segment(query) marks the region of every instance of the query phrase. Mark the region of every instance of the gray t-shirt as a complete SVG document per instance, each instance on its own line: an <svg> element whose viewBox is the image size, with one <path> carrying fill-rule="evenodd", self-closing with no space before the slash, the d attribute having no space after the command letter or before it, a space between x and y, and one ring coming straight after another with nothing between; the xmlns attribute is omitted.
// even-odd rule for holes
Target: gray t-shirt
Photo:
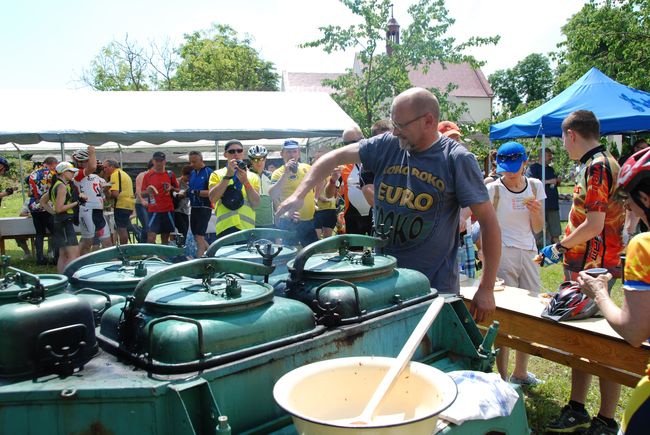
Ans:
<svg viewBox="0 0 650 435"><path fill-rule="evenodd" d="M400 148L398 139L388 133L360 142L360 157L364 167L375 174L375 196L374 215L376 229L383 222L385 229L392 228L386 252L396 257L399 266L420 271L428 277L432 287L443 293L459 293L459 280L456 256L459 243L458 229L460 208L488 201L489 197L475 157L460 144L444 136L425 151L408 153Z"/></svg>

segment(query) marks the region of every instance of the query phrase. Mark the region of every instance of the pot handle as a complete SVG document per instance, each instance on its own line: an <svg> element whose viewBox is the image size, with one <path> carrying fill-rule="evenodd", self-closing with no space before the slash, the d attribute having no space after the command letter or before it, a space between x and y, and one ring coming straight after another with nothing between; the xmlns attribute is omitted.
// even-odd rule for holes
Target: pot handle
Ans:
<svg viewBox="0 0 650 435"><path fill-rule="evenodd" d="M146 244L132 244L116 246L99 250L76 259L70 262L63 271L63 274L70 278L82 267L88 265L118 259L125 261L126 258L134 256L147 256L151 255L166 256L172 257L178 255L183 254L184 249L176 246L153 244Z"/></svg>
<svg viewBox="0 0 650 435"><path fill-rule="evenodd" d="M222 247L229 245L246 242L247 243L253 242L258 239L268 239L272 240L277 239L293 239L294 237L293 233L283 230L271 228L258 228L252 229L242 230L222 237L218 239L209 246L204 255L204 257L214 257L217 251Z"/></svg>
<svg viewBox="0 0 650 435"><path fill-rule="evenodd" d="M295 258L291 272L292 280L301 281L306 262L312 255L323 252L334 250L338 250L341 255L348 252L348 248L357 247L382 248L387 244L387 240L365 235L351 234L347 234L326 238L311 244L304 248Z"/></svg>

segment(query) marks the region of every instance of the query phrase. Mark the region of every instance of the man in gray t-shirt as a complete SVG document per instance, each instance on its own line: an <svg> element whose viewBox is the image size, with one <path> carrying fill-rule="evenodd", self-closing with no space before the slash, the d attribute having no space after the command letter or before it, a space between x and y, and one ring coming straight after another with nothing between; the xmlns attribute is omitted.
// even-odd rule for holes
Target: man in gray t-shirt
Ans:
<svg viewBox="0 0 650 435"><path fill-rule="evenodd" d="M399 147L399 138L388 134L359 142L359 153L363 166L375 174L375 229L382 225L386 230L392 227L386 253L397 257L399 266L421 271L429 278L432 286L442 293L457 293L459 289L458 270L456 263L456 253L460 239L451 231L459 226L459 208L490 201L475 158L467 149L448 137L442 136L428 148L420 152L407 151Z"/></svg>
<svg viewBox="0 0 650 435"><path fill-rule="evenodd" d="M439 110L438 101L432 93L423 88L412 88L397 96L391 106L392 133L343 147L326 154L315 164L294 193L281 204L277 211L278 215L299 209L307 192L326 177L338 165L363 162L364 167L375 173L375 225L383 223L385 229L392 228L387 249L390 254L396 257L400 266L415 269L427 275L433 287L444 293L457 293L459 289L456 256L459 243L458 230L460 207L470 207L481 225L485 263L480 283L472 301L470 312L479 323L488 320L495 310L493 288L501 251L500 229L475 159L467 150L449 138L441 138L438 132Z"/></svg>

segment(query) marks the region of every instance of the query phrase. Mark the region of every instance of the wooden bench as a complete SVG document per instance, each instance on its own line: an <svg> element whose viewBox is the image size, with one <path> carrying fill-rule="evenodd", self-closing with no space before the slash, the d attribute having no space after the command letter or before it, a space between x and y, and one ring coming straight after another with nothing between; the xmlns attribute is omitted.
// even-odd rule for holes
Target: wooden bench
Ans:
<svg viewBox="0 0 650 435"><path fill-rule="evenodd" d="M650 356L650 346L646 343L639 348L633 347L621 338L611 327L604 318L599 317L575 321L557 322L540 317L545 305L542 298L532 295L526 290L506 286L505 290L495 292L496 310L493 320L498 320L501 326L494 346L506 346L608 379L627 386L634 387L645 372ZM476 290L476 281L461 287L461 294L468 306ZM488 327L489 323L481 326Z"/></svg>
<svg viewBox="0 0 650 435"><path fill-rule="evenodd" d="M32 218L30 216L26 217L16 217L0 218L0 254L5 255L6 249L5 244L5 240L10 239L25 238L29 239L32 252L34 252L34 243L35 231Z"/></svg>

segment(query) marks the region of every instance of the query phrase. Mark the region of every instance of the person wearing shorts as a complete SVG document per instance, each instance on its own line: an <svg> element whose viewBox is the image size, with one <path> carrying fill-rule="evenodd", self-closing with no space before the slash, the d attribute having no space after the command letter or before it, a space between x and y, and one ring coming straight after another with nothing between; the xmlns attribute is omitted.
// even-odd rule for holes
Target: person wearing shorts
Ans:
<svg viewBox="0 0 650 435"><path fill-rule="evenodd" d="M318 239L330 237L337 223L337 217L336 194L328 196L326 187L335 184L340 176L340 172L337 168L329 177L318 185L315 189L316 209L314 213L314 226L316 233ZM314 162L325 153L320 150L316 155Z"/></svg>
<svg viewBox="0 0 650 435"><path fill-rule="evenodd" d="M49 193L49 199L53 205L54 217L54 233L53 233L55 244L59 249L59 257L57 267L57 271L61 274L69 262L79 257L79 249L74 226L74 208L84 204L86 196L80 193L78 201L73 200L71 183L78 170L70 162L61 162L56 167L56 174L52 180L52 187Z"/></svg>
<svg viewBox="0 0 650 435"><path fill-rule="evenodd" d="M74 178L74 184L78 192L85 195L88 199L85 204L79 207L79 225L81 240L79 244L80 250L80 255L84 255L90 252L92 247L94 238L97 237L103 248L112 246L111 235L109 227L103 214L104 199L103 194L103 189L107 182L95 173L97 166L97 162L95 154L95 150L93 146L89 146L87 150L77 150L72 156L78 170Z"/></svg>
<svg viewBox="0 0 650 435"><path fill-rule="evenodd" d="M145 175L143 179L142 189L142 196L149 199L148 210L149 216L147 240L148 243L155 243L157 235L160 234L162 244L168 244L170 233L175 231L174 219L173 216L174 206L171 194L179 190L179 184L177 179L173 172L166 170L166 157L164 153L160 151L153 152L153 167Z"/></svg>
<svg viewBox="0 0 650 435"><path fill-rule="evenodd" d="M110 183L109 194L111 199L115 201L114 212L114 220L120 243L124 244L128 243L128 230L131 226L130 222L130 218L135 208L135 198L132 180L130 176L120 168L118 162L108 158L103 164L105 176L109 177Z"/></svg>
<svg viewBox="0 0 650 435"><path fill-rule="evenodd" d="M189 181L189 196L191 206L190 217L190 229L197 245L197 257L202 257L208 247L208 243L205 239L207 229L212 213L212 205L209 198L209 191L208 187L212 169L206 166L203 161L202 154L197 151L190 151L189 156L189 161L192 168Z"/></svg>

